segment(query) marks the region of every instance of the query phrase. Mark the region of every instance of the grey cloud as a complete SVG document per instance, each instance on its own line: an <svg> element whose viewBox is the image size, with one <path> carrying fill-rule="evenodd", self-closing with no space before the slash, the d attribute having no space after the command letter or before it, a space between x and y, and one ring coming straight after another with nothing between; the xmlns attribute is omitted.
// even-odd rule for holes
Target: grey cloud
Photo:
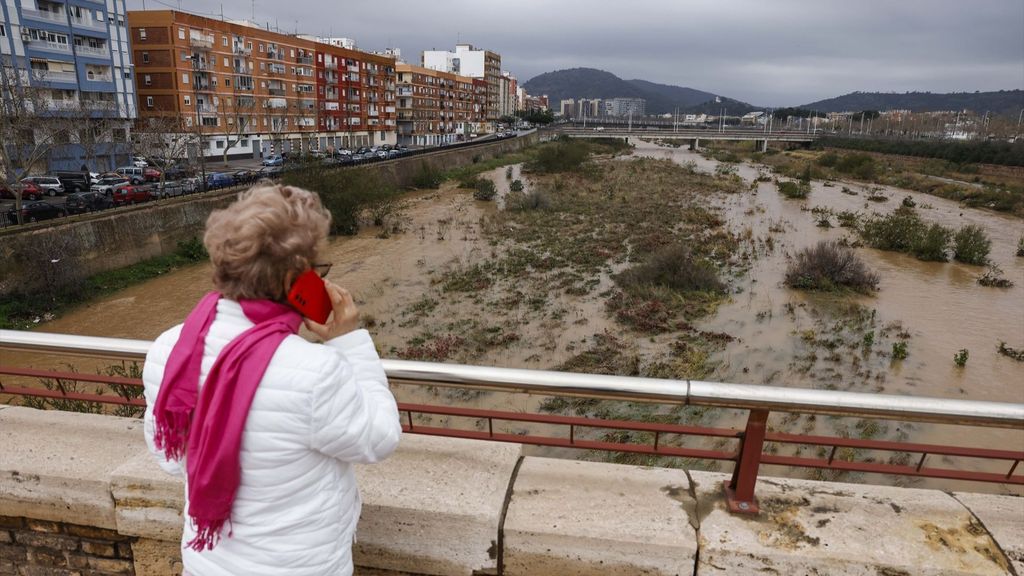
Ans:
<svg viewBox="0 0 1024 576"><path fill-rule="evenodd" d="M854 91L964 91L1024 88L1024 3L1019 0L770 0L628 1L582 0L497 2L492 0L391 0L387 2L309 0L264 2L255 4L256 22L278 24L284 30L311 33L355 37L363 50L398 46L408 62L417 62L422 49L449 48L459 39L502 53L503 67L524 81L540 73L567 67L599 67L623 77L689 86L768 106L795 105ZM224 0L223 9L228 18L249 18L252 7L250 0ZM181 0L184 11L209 12L212 4L198 0ZM142 0L129 0L129 9L141 8ZM147 8L163 8L151 0L147 0Z"/></svg>

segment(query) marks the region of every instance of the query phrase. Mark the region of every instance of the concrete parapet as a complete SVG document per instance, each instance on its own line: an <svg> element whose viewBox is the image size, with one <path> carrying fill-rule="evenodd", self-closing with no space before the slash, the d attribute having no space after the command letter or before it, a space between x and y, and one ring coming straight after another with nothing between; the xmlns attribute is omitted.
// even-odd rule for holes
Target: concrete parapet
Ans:
<svg viewBox="0 0 1024 576"><path fill-rule="evenodd" d="M1003 575L1008 573L1007 560L981 524L953 497L941 491L783 479L761 478L756 485L761 512L758 516L731 515L727 510L721 486L728 475L691 471L697 494L701 549L697 574L818 574L860 576ZM1018 518L1017 533L1024 529L1024 518Z"/></svg>
<svg viewBox="0 0 1024 576"><path fill-rule="evenodd" d="M666 576L692 573L697 549L697 542L691 516L695 503L686 473L677 469L664 469L531 457L526 457L520 467L508 507L503 532L503 573L509 576L545 574L631 576L640 574Z"/></svg>
<svg viewBox="0 0 1024 576"><path fill-rule="evenodd" d="M357 472L363 503L363 510L353 551L356 564L369 567L428 574L469 576L476 571L497 568L499 529L506 493L521 450L518 445L426 436L404 435L398 451L383 463L359 467Z"/></svg>
<svg viewBox="0 0 1024 576"><path fill-rule="evenodd" d="M953 496L971 512L991 536L1013 566L1018 576L1024 576L1024 498L1010 496L957 492Z"/></svg>
<svg viewBox="0 0 1024 576"><path fill-rule="evenodd" d="M382 464L358 467L363 506L355 548L356 574L383 576L494 573L500 557L508 575L670 574L754 574L888 575L1024 574L1024 499L1016 497L768 478L758 480L757 492L762 512L757 516L729 515L720 488L727 475L520 456L519 445L408 435L394 455ZM27 563L26 573L64 573L78 568L148 576L179 574L183 480L163 473L144 447L141 420L0 406L0 575Z"/></svg>
<svg viewBox="0 0 1024 576"><path fill-rule="evenodd" d="M145 449L141 420L87 414L8 407L0 412L0 509L5 516L16 516L111 529L116 529L115 505L109 487L110 472L127 459Z"/></svg>

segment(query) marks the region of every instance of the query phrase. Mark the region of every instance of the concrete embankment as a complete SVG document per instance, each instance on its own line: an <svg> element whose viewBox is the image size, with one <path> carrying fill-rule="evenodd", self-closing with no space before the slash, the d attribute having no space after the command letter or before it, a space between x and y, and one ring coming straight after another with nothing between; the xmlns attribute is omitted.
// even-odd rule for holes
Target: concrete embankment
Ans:
<svg viewBox="0 0 1024 576"><path fill-rule="evenodd" d="M406 435L394 457L381 464L358 468L364 503L355 550L357 574L421 574L468 575L498 572L509 575L613 574L617 575L798 574L859 575L1024 574L1024 499L1017 497L766 478L758 482L759 516L729 515L720 490L725 474L524 457L518 445ZM171 575L181 572L179 548L183 486L180 479L162 473L144 445L141 420L0 406L0 574L62 574L89 569L92 574Z"/></svg>
<svg viewBox="0 0 1024 576"><path fill-rule="evenodd" d="M115 210L70 217L59 221L48 221L32 225L0 229L0 296L16 292L31 292L42 284L71 283L98 273L123 267L174 251L178 243L200 236L209 212L230 204L241 187L197 195L168 199ZM468 147L450 149L372 164L357 169L374 170L383 180L400 188L410 186L418 173L426 166L433 170L444 171L519 150L540 141L540 134L536 132L521 137Z"/></svg>

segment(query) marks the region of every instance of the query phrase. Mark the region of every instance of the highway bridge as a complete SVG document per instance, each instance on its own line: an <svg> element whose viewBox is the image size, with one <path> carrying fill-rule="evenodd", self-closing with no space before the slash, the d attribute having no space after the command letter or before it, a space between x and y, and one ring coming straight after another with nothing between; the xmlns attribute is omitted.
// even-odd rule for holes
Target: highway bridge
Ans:
<svg viewBox="0 0 1024 576"><path fill-rule="evenodd" d="M639 138L669 140L687 140L691 149L699 149L701 141L753 141L759 150L766 151L769 142L787 143L807 147L821 135L796 131L775 131L769 132L759 129L733 128L728 127L723 130L685 128L619 127L600 126L586 129L578 127L561 127L557 132L572 137L597 138Z"/></svg>

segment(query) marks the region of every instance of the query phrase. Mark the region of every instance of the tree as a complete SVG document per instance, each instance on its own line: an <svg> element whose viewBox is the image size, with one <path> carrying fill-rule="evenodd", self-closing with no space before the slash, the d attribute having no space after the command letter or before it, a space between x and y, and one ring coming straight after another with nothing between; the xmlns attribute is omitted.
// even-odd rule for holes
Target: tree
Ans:
<svg viewBox="0 0 1024 576"><path fill-rule="evenodd" d="M103 106L98 106L95 102L80 100L66 110L65 118L69 121L72 140L81 150L83 163L92 171L103 172L113 169L106 157L115 146L114 130L126 127L124 105L118 102L102 102Z"/></svg>
<svg viewBox="0 0 1024 576"><path fill-rule="evenodd" d="M21 210L22 204L20 180L40 165L44 165L53 147L69 142L68 120L63 112L66 107L63 102L51 99L49 90L39 87L45 76L45 72L18 70L10 59L0 60L0 171L5 182L15 195L15 210L19 224L23 221Z"/></svg>
<svg viewBox="0 0 1024 576"><path fill-rule="evenodd" d="M189 122L183 122L180 117L168 115L153 115L140 120L134 132L134 148L149 159L161 173L160 184L162 189L165 183L167 169L182 161L187 159L191 150L198 150L201 140L197 129Z"/></svg>
<svg viewBox="0 0 1024 576"><path fill-rule="evenodd" d="M218 110L218 131L225 136L225 144L222 157L224 165L227 166L229 152L245 137L252 131L256 121L253 116L255 101L251 95L239 95L237 90L233 96L222 99Z"/></svg>

